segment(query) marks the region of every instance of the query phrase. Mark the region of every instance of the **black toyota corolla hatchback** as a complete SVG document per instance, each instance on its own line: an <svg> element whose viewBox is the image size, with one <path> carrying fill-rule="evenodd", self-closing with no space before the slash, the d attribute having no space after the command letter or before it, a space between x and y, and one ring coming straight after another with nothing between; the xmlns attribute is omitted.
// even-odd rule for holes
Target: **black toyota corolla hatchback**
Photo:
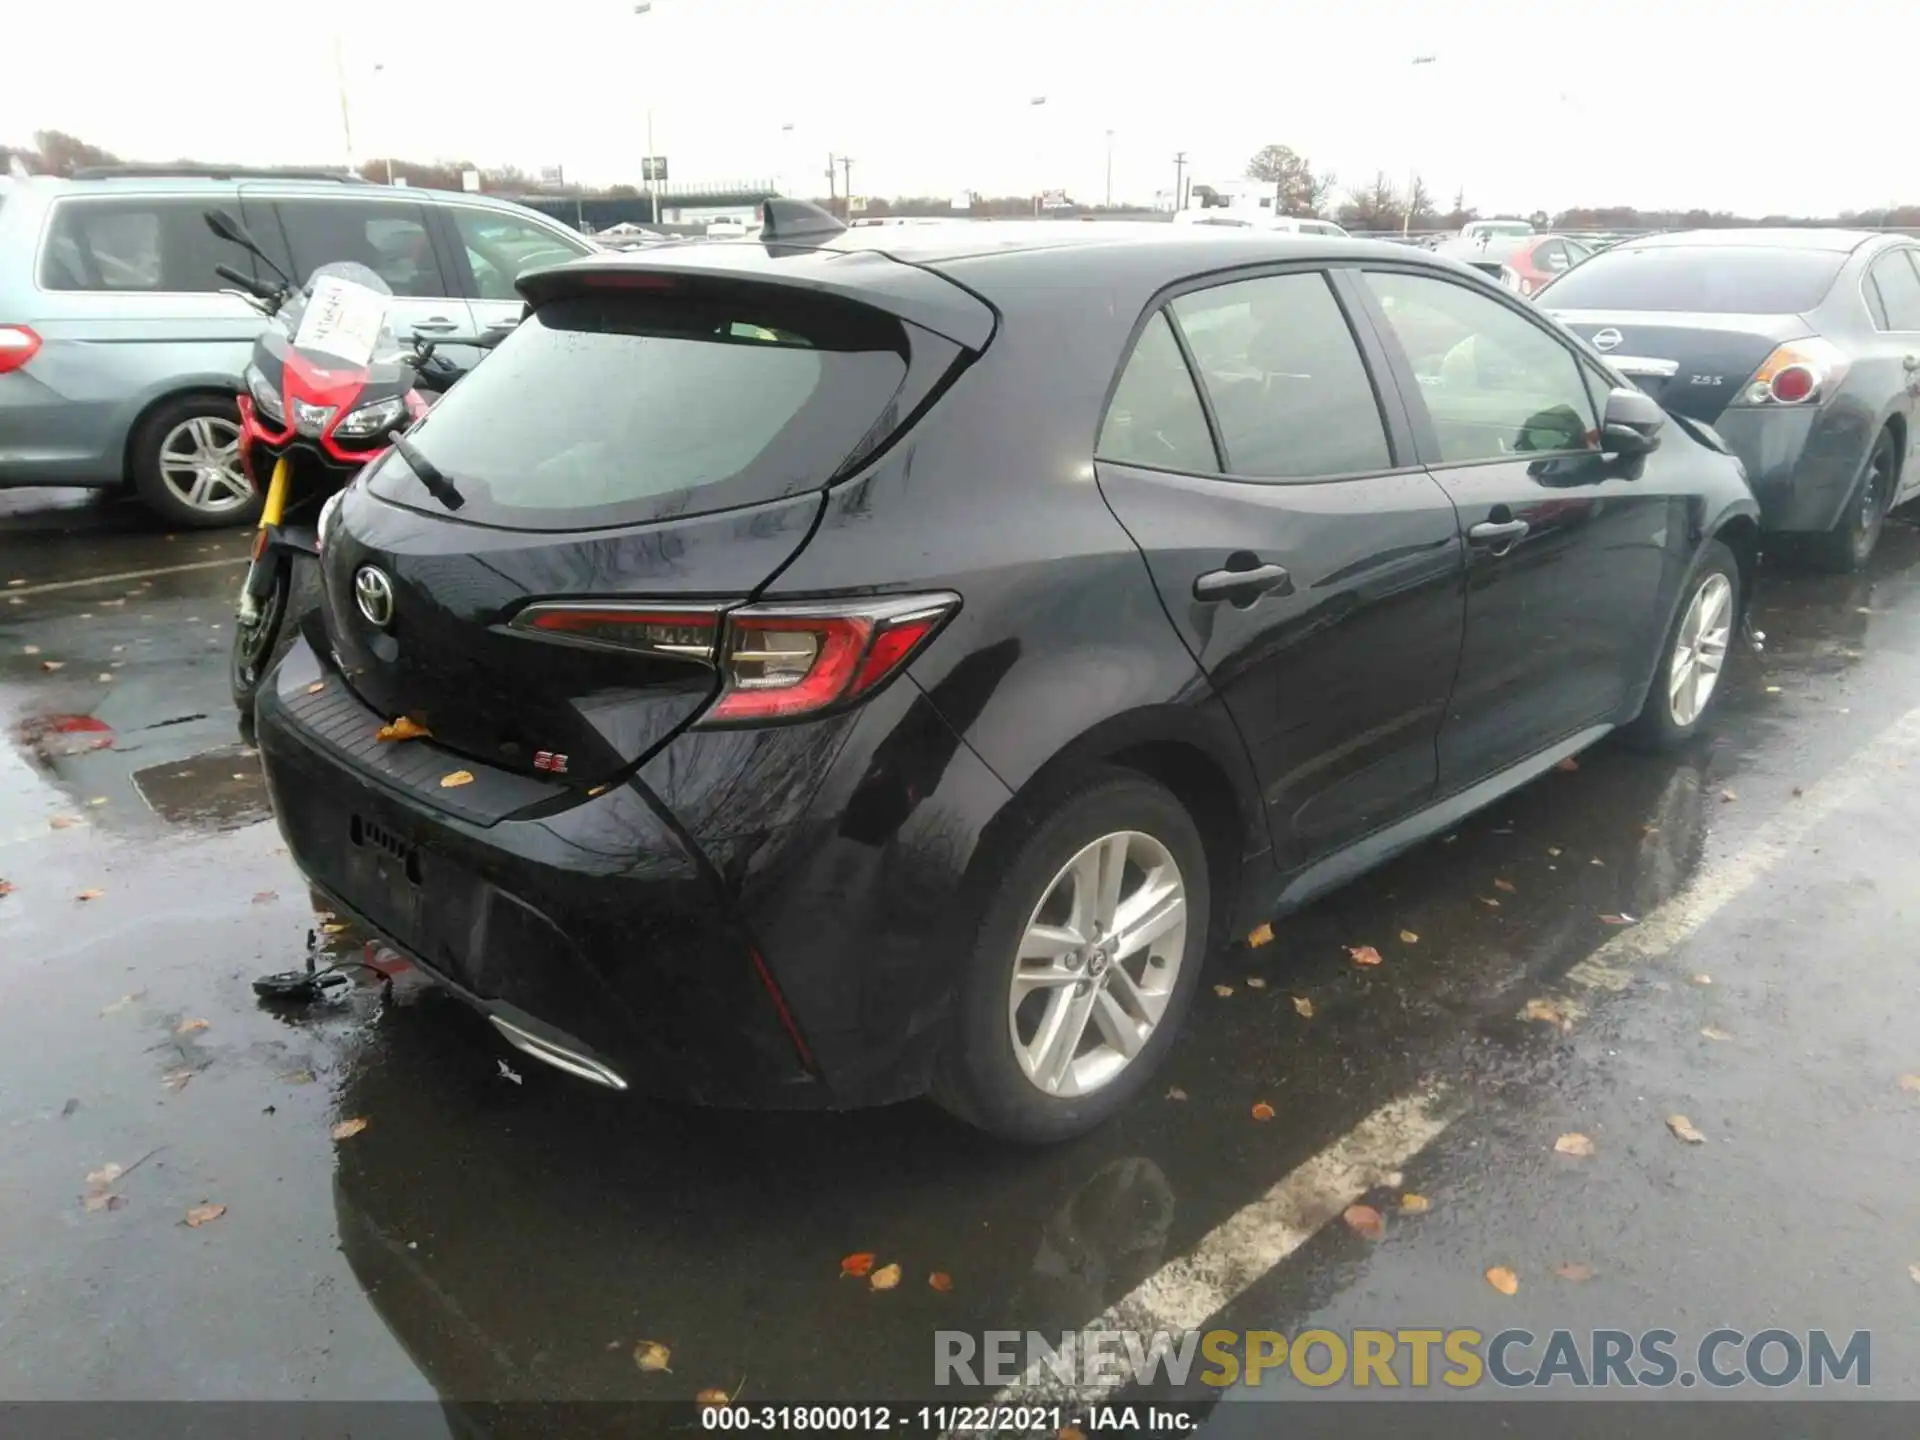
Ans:
<svg viewBox="0 0 1920 1440"><path fill-rule="evenodd" d="M517 332L332 506L322 525L323 608L265 688L257 723L275 810L294 857L319 890L480 1009L517 1048L597 1083L737 1105L854 1106L929 1093L965 1119L1010 1138L1064 1138L1112 1114L1147 1083L1186 1015L1206 954L1520 786L1617 727L1669 744L1701 728L1740 628L1757 556L1756 508L1738 466L1707 427L1660 409L1535 308L1449 262L1392 244L1154 226L979 224L670 246L586 259L522 278L529 313ZM431 734L396 743L375 734L402 715Z"/></svg>

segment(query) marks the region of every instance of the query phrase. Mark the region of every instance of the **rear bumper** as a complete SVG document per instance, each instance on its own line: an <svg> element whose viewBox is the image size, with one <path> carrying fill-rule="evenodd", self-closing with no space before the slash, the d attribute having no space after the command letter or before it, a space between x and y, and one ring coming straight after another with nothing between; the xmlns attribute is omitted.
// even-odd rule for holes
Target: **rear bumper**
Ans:
<svg viewBox="0 0 1920 1440"><path fill-rule="evenodd" d="M1763 527L1770 532L1825 532L1835 524L1867 458L1869 435L1848 417L1829 410L1728 409L1712 422L1715 430L1745 466L1749 484L1760 507Z"/></svg>
<svg viewBox="0 0 1920 1440"><path fill-rule="evenodd" d="M110 486L124 480L123 458L128 435L118 402L86 404L66 398L33 376L30 367L0 376L0 488L46 485Z"/></svg>

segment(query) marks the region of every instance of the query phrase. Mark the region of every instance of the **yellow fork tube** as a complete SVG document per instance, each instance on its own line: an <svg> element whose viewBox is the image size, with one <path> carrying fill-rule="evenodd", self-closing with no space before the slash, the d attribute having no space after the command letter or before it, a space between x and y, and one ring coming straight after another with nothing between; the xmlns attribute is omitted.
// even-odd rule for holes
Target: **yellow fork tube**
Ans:
<svg viewBox="0 0 1920 1440"><path fill-rule="evenodd" d="M283 455L277 459L271 476L258 527L263 531L281 524L290 482L290 465L287 457Z"/></svg>

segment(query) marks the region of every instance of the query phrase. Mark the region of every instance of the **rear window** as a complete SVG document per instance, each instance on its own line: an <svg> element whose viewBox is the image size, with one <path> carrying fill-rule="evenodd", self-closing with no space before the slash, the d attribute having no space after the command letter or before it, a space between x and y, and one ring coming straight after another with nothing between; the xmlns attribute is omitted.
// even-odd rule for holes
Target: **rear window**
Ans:
<svg viewBox="0 0 1920 1440"><path fill-rule="evenodd" d="M1811 310L1821 303L1847 258L1843 253L1763 247L1705 246L1613 249L1594 256L1541 291L1541 303L1552 308L1736 314L1794 314Z"/></svg>
<svg viewBox="0 0 1920 1440"><path fill-rule="evenodd" d="M221 262L249 272L254 264L247 252L214 236L204 222L207 200L150 198L118 200L72 199L56 204L41 256L40 277L43 288L61 291L214 292L230 286L212 268Z"/></svg>
<svg viewBox="0 0 1920 1440"><path fill-rule="evenodd" d="M854 458L882 441L900 420L896 399L908 369L908 339L900 322L871 309L730 286L707 296L620 294L564 298L547 303L443 398L410 439L464 496L460 519L520 529L592 528L751 504L822 487ZM382 464L371 484L375 493L425 510L440 508L397 454Z"/></svg>

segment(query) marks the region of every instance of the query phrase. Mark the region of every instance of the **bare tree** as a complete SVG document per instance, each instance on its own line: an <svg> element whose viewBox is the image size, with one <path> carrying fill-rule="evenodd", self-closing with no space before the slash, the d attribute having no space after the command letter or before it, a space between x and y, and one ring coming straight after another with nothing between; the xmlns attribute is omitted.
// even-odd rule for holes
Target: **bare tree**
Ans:
<svg viewBox="0 0 1920 1440"><path fill-rule="evenodd" d="M1339 220L1350 229L1386 231L1400 229L1403 212L1395 187L1384 171L1379 171L1367 187L1349 192L1347 202L1340 207Z"/></svg>
<svg viewBox="0 0 1920 1440"><path fill-rule="evenodd" d="M1324 197L1326 188L1315 176L1308 161L1285 145L1267 144L1248 161L1246 177L1273 185L1278 213L1299 216L1314 215Z"/></svg>

